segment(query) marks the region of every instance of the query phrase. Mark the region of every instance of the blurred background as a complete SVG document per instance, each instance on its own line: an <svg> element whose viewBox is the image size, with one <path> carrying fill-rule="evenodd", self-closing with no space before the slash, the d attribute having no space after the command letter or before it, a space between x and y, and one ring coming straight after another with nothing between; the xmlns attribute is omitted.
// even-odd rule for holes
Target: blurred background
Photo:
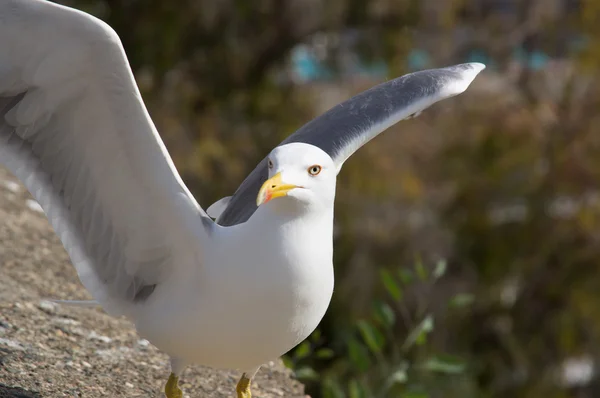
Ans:
<svg viewBox="0 0 600 398"><path fill-rule="evenodd" d="M337 185L335 246L336 288L331 306L318 331L284 358L314 398L411 397L600 397L598 362L600 358L600 131L600 0L61 0L107 21L120 35L149 110L183 178L204 208L223 196L231 195L247 174L282 139L328 108L375 84L417 70L471 61L483 62L488 66L465 94L434 106L417 119L402 122L358 151L344 166Z"/></svg>

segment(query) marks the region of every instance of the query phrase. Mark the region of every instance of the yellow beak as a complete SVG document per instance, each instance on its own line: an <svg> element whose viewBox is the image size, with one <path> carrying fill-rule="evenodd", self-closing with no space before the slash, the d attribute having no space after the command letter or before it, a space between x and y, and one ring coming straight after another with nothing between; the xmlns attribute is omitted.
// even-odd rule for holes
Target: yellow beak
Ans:
<svg viewBox="0 0 600 398"><path fill-rule="evenodd" d="M280 197L286 196L290 190L298 187L292 184L283 184L281 177L281 173L277 173L276 175L264 182L264 183L259 191L256 201L257 206L266 203L275 198Z"/></svg>

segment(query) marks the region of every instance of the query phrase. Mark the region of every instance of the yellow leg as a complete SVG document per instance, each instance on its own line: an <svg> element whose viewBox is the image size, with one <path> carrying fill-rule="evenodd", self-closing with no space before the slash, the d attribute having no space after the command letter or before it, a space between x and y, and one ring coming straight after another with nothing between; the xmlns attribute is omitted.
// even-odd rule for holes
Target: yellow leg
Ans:
<svg viewBox="0 0 600 398"><path fill-rule="evenodd" d="M165 386L165 393L167 398L182 398L183 396L182 391L179 387L178 384L179 378L173 373L171 373L167 382Z"/></svg>
<svg viewBox="0 0 600 398"><path fill-rule="evenodd" d="M247 379L245 372L241 377L238 383L236 388L237 394L237 398L251 398L252 396L250 388L251 381L248 377Z"/></svg>

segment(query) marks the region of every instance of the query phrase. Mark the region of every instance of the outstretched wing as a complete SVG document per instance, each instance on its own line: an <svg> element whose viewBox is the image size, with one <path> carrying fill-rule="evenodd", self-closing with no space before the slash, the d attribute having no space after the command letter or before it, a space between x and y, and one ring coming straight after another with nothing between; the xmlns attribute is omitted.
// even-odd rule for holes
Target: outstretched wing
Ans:
<svg viewBox="0 0 600 398"><path fill-rule="evenodd" d="M1 0L0 5L0 162L9 168L26 186L42 207L69 254L82 282L108 312L127 314L127 307L149 296L157 285L183 264L188 264L197 257L198 245L206 237L212 222L198 205L180 178L146 110L119 39L115 32L103 22L85 13L42 0Z"/></svg>
<svg viewBox="0 0 600 398"><path fill-rule="evenodd" d="M415 72L381 84L363 92L334 107L319 117L306 124L279 145L295 142L302 142L317 146L330 155L339 171L346 159L366 143L394 124L421 112L438 101L455 96L465 91L477 75L485 66L479 63L467 63L444 68ZM255 200L262 183L267 179L268 171L265 157L242 183L218 218L217 223L221 225L232 225L244 222L257 210Z"/></svg>

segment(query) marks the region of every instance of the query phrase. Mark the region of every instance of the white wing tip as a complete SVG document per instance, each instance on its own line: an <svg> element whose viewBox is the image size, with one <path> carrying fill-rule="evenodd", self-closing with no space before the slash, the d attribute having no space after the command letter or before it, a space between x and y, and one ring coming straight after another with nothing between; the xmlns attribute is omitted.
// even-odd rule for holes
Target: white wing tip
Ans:
<svg viewBox="0 0 600 398"><path fill-rule="evenodd" d="M482 63L476 62L471 62L473 63L468 63L465 65L469 65L472 69L476 71L475 75L476 74L480 72L486 68L486 65Z"/></svg>
<svg viewBox="0 0 600 398"><path fill-rule="evenodd" d="M469 63L457 65L450 68L461 68L460 74L460 78L452 81L448 83L444 90L447 96L454 96L462 93L468 88L475 78L480 72L487 67L482 63L476 62L472 62L474 63Z"/></svg>
<svg viewBox="0 0 600 398"><path fill-rule="evenodd" d="M472 63L465 64L469 66L469 67L463 74L464 77L469 83L473 81L478 74L486 68L486 65L482 63L474 62Z"/></svg>

